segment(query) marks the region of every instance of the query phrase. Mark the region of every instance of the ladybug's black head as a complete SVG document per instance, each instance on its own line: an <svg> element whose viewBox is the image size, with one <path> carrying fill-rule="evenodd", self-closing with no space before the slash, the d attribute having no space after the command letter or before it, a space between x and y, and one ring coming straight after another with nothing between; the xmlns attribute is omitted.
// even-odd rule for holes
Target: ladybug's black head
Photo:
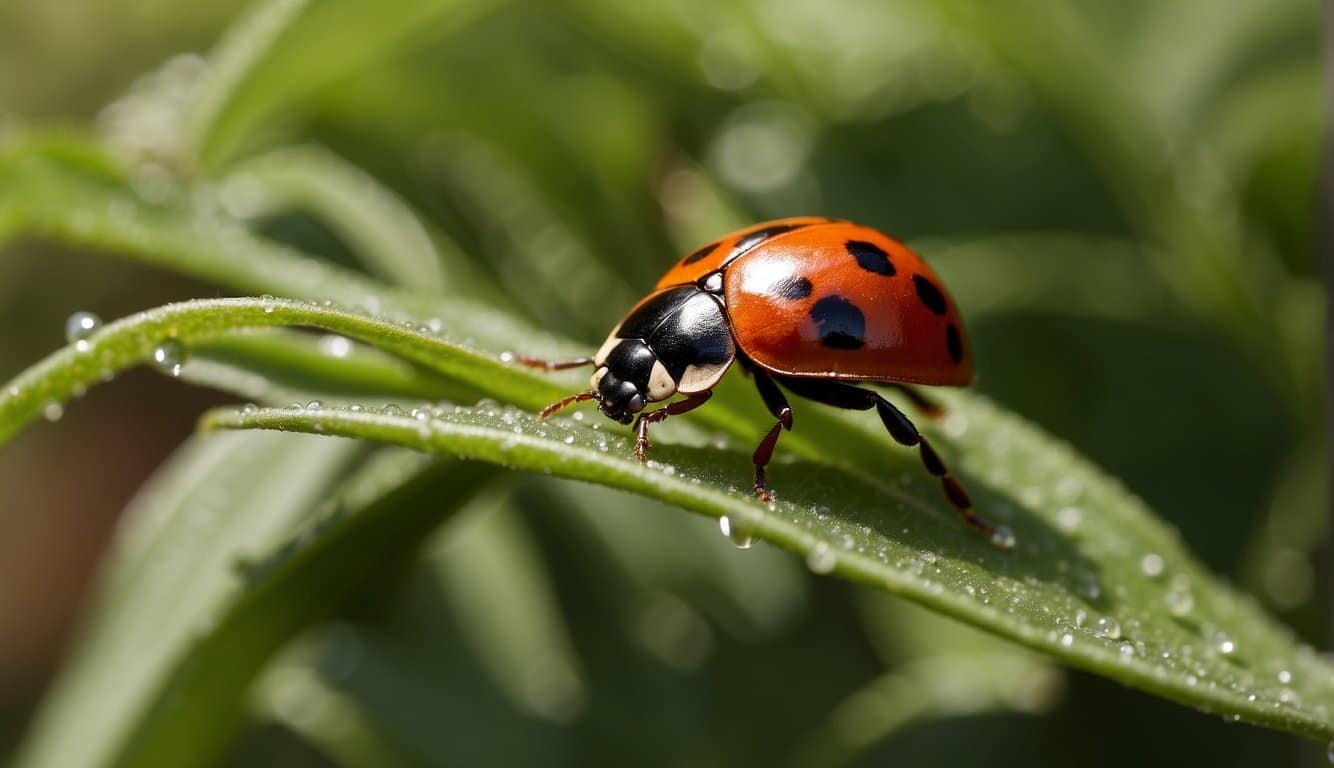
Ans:
<svg viewBox="0 0 1334 768"><path fill-rule="evenodd" d="M625 424L630 424L638 413L643 410L650 399L649 380L657 360L655 354L643 341L635 339L621 339L612 348L593 375L592 384L596 392L600 411L610 418Z"/></svg>
<svg viewBox="0 0 1334 768"><path fill-rule="evenodd" d="M630 424L634 418L646 406L646 399L634 383L621 379L612 370L606 370L600 377L597 387L599 410L609 417L624 424Z"/></svg>

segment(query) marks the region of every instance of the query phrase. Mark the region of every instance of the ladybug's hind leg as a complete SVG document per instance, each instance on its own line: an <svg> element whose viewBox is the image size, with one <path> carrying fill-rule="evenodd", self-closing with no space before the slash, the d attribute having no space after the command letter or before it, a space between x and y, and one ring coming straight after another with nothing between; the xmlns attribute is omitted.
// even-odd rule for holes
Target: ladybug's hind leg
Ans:
<svg viewBox="0 0 1334 768"><path fill-rule="evenodd" d="M911 402L913 406L925 416L933 420L937 419L944 415L945 411L944 407L924 394L917 387L890 381L887 385L900 392Z"/></svg>
<svg viewBox="0 0 1334 768"><path fill-rule="evenodd" d="M969 496L962 486L951 474L941 458L915 426L902 412L877 392L834 381L818 380L786 377L779 380L792 392L806 398L845 409L864 410L876 409L884 425L895 441L905 446L917 446L923 465L930 474L940 478L944 495L959 514L974 528L989 535L997 533L995 524L975 514Z"/></svg>
<svg viewBox="0 0 1334 768"><path fill-rule="evenodd" d="M754 492L765 502L772 501L773 495L766 489L767 467L778 439L783 429L791 430L793 421L791 408L786 398L770 376L765 371L752 367L751 371L758 390L768 409L778 420L765 436L757 447L753 455L754 473Z"/></svg>

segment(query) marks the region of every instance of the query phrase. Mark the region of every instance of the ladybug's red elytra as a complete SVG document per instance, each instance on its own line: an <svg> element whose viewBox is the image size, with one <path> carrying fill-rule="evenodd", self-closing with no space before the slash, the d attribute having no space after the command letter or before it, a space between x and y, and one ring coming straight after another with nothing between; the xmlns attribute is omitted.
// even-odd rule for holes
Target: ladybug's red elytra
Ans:
<svg viewBox="0 0 1334 768"><path fill-rule="evenodd" d="M517 362L549 371L592 365L591 389L559 400L541 411L542 419L573 403L595 399L601 412L620 423L636 425L635 457L646 460L649 425L700 407L734 361L750 373L767 408L777 420L753 453L755 493L766 501L773 499L766 487L766 469L782 430L792 428L793 415L783 391L845 409L876 410L892 438L904 446L917 446L926 471L940 479L947 500L975 529L994 535L996 526L973 513L969 496L910 420L878 392L847 383L866 380L898 387L927 414L938 411L910 385L966 385L972 381L972 360L960 315L938 277L918 255L898 241L874 229L846 221L813 216L770 221L723 237L690 253L664 275L653 292L631 309L594 356L556 362L518 356ZM644 408L679 395L683 397L653 411ZM992 536L1003 546L1010 537Z"/></svg>

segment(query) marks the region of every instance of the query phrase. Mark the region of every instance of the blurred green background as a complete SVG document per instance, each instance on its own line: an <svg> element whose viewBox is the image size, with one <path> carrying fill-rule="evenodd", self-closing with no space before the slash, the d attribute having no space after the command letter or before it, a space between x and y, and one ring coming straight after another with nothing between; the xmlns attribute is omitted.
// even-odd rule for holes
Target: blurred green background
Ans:
<svg viewBox="0 0 1334 768"><path fill-rule="evenodd" d="M188 93L211 46L245 8L236 2L13 0L0 6L0 138L24 125L92 127L121 151L142 154L183 178L208 178L282 144L320 147L370 175L417 211L433 244L477 295L592 345L687 248L751 221L800 213L839 216L876 226L910 242L943 274L967 318L984 393L1078 447L1176 524L1194 553L1254 595L1307 641L1324 648L1328 616L1314 557L1324 538L1328 491L1322 422L1324 310L1317 277L1318 169L1323 128L1318 7L1309 2L881 0L631 3L591 0L556 3L462 0L385 45L354 24L328 30L273 77L310 81L223 132L197 167L185 167L172 131L171 93ZM926 653L961 630L852 585L820 579L774 550L736 552L703 521L655 513L609 515L651 503L579 486L514 477L490 487L400 572L383 575L333 623L303 635L266 673L232 764L422 763L720 765L769 764L839 725L853 694L874 683L897 689L900 710L860 712L869 739L846 756L858 764L1135 765L1295 763L1298 740L1213 719L1081 673L1063 673L965 637L956 656ZM125 501L219 396L142 371L95 390L57 422L32 429L0 454L0 744L12 749L61 656L82 594ZM79 309L110 318L175 299L223 295L217 288L91 253L26 240L4 249L0 274L0 372L9 377L64 342L64 318ZM497 563L528 563L512 590L551 612L540 624L565 650L518 676L492 647L504 619L461 584ZM263 234L355 267L345 235L314 216L280 208L251 217ZM1002 696L965 663L997 652L1028 681ZM649 565L625 553L663 550Z"/></svg>

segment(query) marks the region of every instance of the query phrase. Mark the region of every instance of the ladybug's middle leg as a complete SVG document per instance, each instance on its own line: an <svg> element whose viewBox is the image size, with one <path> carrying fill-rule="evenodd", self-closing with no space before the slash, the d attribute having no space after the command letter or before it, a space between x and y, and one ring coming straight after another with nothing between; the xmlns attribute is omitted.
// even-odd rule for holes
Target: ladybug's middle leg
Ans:
<svg viewBox="0 0 1334 768"><path fill-rule="evenodd" d="M875 408L887 430L896 442L908 447L917 446L924 466L931 475L940 478L944 495L959 514L973 527L989 535L996 531L995 524L975 514L969 496L962 486L951 474L941 458L915 426L902 412L877 392L834 381L784 377L779 380L795 394L840 408L859 410Z"/></svg>
<svg viewBox="0 0 1334 768"><path fill-rule="evenodd" d="M792 430L792 413L787 399L768 374L757 367L752 367L751 372L758 390L768 409L778 420L765 436L757 447L753 455L754 473L754 493L767 503L774 498L766 488L767 467L782 429Z"/></svg>
<svg viewBox="0 0 1334 768"><path fill-rule="evenodd" d="M649 424L665 420L668 416L686 413L702 405L710 399L712 395L711 389L700 393L689 395L684 399L673 402L662 408L646 413L641 414L636 420L635 425L636 439L634 455L642 462L647 460L647 450L649 446L648 433Z"/></svg>

